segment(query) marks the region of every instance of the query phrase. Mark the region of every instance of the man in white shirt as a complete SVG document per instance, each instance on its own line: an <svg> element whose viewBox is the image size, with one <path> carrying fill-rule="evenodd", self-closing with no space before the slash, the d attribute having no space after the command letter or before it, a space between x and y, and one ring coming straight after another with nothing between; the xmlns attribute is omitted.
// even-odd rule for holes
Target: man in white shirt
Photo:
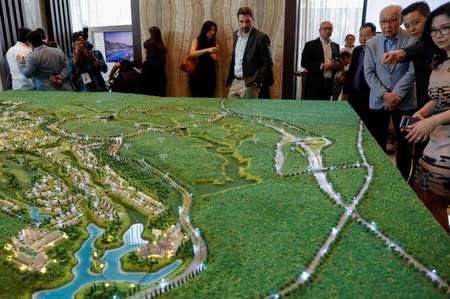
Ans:
<svg viewBox="0 0 450 299"><path fill-rule="evenodd" d="M339 45L331 40L331 36L333 31L333 24L329 21L323 21L320 25L318 38L305 43L301 58L301 65L307 72L305 80L304 89L305 99L312 100L330 100L333 90L333 79L336 72L341 66L341 61L339 55Z"/></svg>
<svg viewBox="0 0 450 299"><path fill-rule="evenodd" d="M272 85L274 80L272 71L273 63L270 46L270 39L266 34L253 27L253 13L251 9L247 7L241 7L238 11L237 15L239 23L240 30L233 33L233 41L234 49L232 59L230 63L229 72L227 79L226 86L229 87L229 98L246 98L244 99L258 98L260 90L265 89Z"/></svg>
<svg viewBox="0 0 450 299"><path fill-rule="evenodd" d="M12 90L29 90L34 88L34 86L31 79L27 78L20 72L16 58L17 56L24 57L28 56L33 50L26 44L26 35L32 30L25 27L20 27L17 32L17 42L13 47L9 48L6 54L6 58L9 68L12 81Z"/></svg>

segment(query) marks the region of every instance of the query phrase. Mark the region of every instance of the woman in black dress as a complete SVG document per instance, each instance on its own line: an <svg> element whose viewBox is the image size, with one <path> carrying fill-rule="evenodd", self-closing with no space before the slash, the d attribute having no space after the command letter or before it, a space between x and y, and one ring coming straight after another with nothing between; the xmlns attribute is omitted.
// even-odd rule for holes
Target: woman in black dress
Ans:
<svg viewBox="0 0 450 299"><path fill-rule="evenodd" d="M140 93L158 96L166 96L167 78L165 69L167 49L162 40L161 32L158 27L154 26L149 29L150 34L150 38L144 42L144 47L146 50L146 59L142 65L142 70L140 84Z"/></svg>
<svg viewBox="0 0 450 299"><path fill-rule="evenodd" d="M199 58L195 73L189 75L189 84L190 92L192 97L215 97L216 77L216 63L218 60L218 46L216 42L217 25L212 21L206 21L203 25L199 36L191 42L190 56Z"/></svg>

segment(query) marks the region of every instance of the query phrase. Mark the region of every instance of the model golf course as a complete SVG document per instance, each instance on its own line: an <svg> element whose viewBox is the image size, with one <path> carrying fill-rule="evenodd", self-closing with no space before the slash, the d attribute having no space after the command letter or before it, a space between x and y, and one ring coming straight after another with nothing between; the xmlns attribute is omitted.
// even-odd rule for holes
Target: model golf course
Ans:
<svg viewBox="0 0 450 299"><path fill-rule="evenodd" d="M115 93L29 92L0 92L0 298L282 298L447 298L450 294L450 240L406 183L346 102L164 98Z"/></svg>

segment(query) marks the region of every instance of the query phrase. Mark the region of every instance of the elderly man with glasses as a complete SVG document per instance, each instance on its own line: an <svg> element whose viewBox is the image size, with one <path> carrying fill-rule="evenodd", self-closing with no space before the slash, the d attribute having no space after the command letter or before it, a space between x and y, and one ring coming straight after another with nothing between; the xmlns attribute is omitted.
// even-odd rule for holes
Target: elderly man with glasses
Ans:
<svg viewBox="0 0 450 299"><path fill-rule="evenodd" d="M415 85L415 75L413 63L401 63L393 65L389 65L383 64L383 57L385 52L392 51L409 46L415 43L415 39L409 35L404 30L400 28L401 22L401 14L402 8L396 5L392 5L382 9L380 13L380 25L382 33L368 40L366 46L366 53L364 59L364 72L367 83L370 88L369 103L369 114L367 127L383 150L386 150L389 123L391 116L394 126L397 146L396 159L397 167L406 180L409 175L411 164L411 153L408 147L408 143L404 138L405 133L400 131L400 124L402 116L407 115L412 115L417 107Z"/></svg>

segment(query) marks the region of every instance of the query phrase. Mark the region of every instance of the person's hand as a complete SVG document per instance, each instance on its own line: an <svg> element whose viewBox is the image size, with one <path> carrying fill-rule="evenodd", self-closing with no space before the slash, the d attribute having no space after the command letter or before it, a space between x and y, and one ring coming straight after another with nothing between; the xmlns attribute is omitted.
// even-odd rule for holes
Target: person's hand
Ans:
<svg viewBox="0 0 450 299"><path fill-rule="evenodd" d="M387 111L392 111L396 109L399 104L401 100L401 97L395 93L393 92L387 92L383 95L384 103L385 101L385 105L384 109Z"/></svg>
<svg viewBox="0 0 450 299"><path fill-rule="evenodd" d="M49 78L51 82L57 86L62 86L63 82L62 78L56 75L50 75L50 77Z"/></svg>
<svg viewBox="0 0 450 299"><path fill-rule="evenodd" d="M339 67L339 63L333 60L333 61L327 63L323 63L322 65L322 69L325 70L334 70L338 68Z"/></svg>
<svg viewBox="0 0 450 299"><path fill-rule="evenodd" d="M405 131L409 133L404 137L410 142L417 143L426 141L429 137L430 133L435 129L437 125L432 117L424 119L423 119L413 124L406 127Z"/></svg>
<svg viewBox="0 0 450 299"><path fill-rule="evenodd" d="M218 46L214 46L216 47L212 47L208 48L208 52L210 56L214 61L218 61Z"/></svg>
<svg viewBox="0 0 450 299"><path fill-rule="evenodd" d="M339 75L337 78L338 82L342 83L340 84L345 84L346 82L346 76L344 75Z"/></svg>
<svg viewBox="0 0 450 299"><path fill-rule="evenodd" d="M402 50L398 50L394 51L391 51L384 53L382 63L385 64L395 64L402 60L406 57L406 53Z"/></svg>
<svg viewBox="0 0 450 299"><path fill-rule="evenodd" d="M77 41L75 42L74 53L78 55L79 54L86 51L85 45L84 42Z"/></svg>

